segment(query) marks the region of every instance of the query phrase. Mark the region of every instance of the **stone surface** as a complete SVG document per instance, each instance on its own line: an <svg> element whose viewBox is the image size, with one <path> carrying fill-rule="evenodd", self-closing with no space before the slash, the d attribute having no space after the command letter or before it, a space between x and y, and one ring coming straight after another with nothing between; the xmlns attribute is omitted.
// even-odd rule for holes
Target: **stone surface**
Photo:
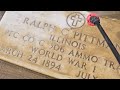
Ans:
<svg viewBox="0 0 120 90"><path fill-rule="evenodd" d="M55 79L55 78L47 76L43 74L38 73L34 71L21 67L8 62L1 60L0 61L0 79ZM6 11L0 11L0 19L1 19L5 12Z"/></svg>
<svg viewBox="0 0 120 90"><path fill-rule="evenodd" d="M41 67L42 66L35 67L38 65L34 64L34 60L32 63L24 60L28 60L24 58L22 62L19 61L20 59L12 57L8 55L4 55L4 50L1 49L6 45L9 47L10 44L13 48L13 45L18 45L22 46L22 41L19 42L15 39L16 41L13 41L11 37L9 38L5 36L2 34L7 28L12 29L17 28L18 29L14 29L19 31L17 22L18 23L22 18L20 13L18 13L20 18L16 18L17 23L13 23L13 27L11 27L12 23L10 24L10 20L12 20L11 23L15 21L12 21L16 19L12 18L14 19L8 18L7 20L3 20L2 22L1 35L1 42L3 45L4 46L0 48L1 50L1 58L12 63L14 63L22 66L28 68L32 69L38 72L41 72L48 75L53 76L57 78L84 78L80 76L77 77L76 74L82 74L86 72L87 73L87 77L85 78L120 78L118 68L117 70L118 64L116 60L109 49L105 49L106 45L107 47L106 43L104 43L105 45L97 45L97 44L94 40L93 42L89 39L86 37L88 41L87 42L85 38L83 41L80 42L82 43L81 48L79 47L80 50L79 50L76 48L68 46L65 46L61 44L59 45L62 47L67 51L65 52L64 53L64 59L61 63L64 65L61 67L65 68L60 72ZM60 34L61 27L66 27L64 22L59 22L59 26L61 23L61 25L60 29L55 29L57 30L53 33L51 34L61 36L59 36L67 39L79 41L78 39L78 35L80 35L80 33L89 34L88 37L91 38L90 36L94 34L95 38L96 36L95 40L97 40L97 43L100 39L102 41L103 39L100 34L97 30L96 28L88 27L86 24L82 27L81 25L81 24L76 25L76 23L71 23L70 19L72 18L72 20L76 18L71 17L71 15L75 16L76 14L69 12L64 15L69 17L68 18L67 21L66 19L68 26L74 25L71 27L75 29L75 33L72 29L72 31L66 33L70 33L66 36ZM27 69L14 65L10 64L7 62L1 61L1 69L2 75L1 73L1 78L42 78L51 78L49 77L40 75L40 77L38 73L31 71ZM119 46L116 45L119 45L120 44L119 39L120 33L119 28L120 21L118 20L106 17L102 17L104 18L101 18L102 25L103 25L106 31L110 36L111 40L112 39L117 47L117 48L119 52ZM68 65L68 64L65 60L69 59L68 58L67 54L70 50L74 49L74 53L76 50L89 54L93 55L92 56L92 58L97 55L98 61L93 61L97 59L90 59L90 61L81 61L85 59L84 58L80 58L79 63L75 63L74 65ZM28 48L27 50L23 49L26 55L30 53ZM48 47L48 45L51 43L48 42L47 46L45 43L44 47L45 51ZM15 70L20 68L20 70L18 70L18 74L14 73ZM32 22L28 23L28 22L25 24L31 25L34 23ZM76 33L77 33L75 38L70 38ZM71 55L70 57L74 59L73 54L69 54ZM7 45L8 41L8 40L12 42L11 44L9 41L9 45ZM49 16L49 12L48 14L43 15L43 18L45 15ZM30 30L30 28L31 27L27 26L28 30ZM17 49L20 49L21 47L17 46ZM42 56L40 60L45 59ZM12 72L13 76L9 77L9 74L10 76ZM39 32L34 35L38 36ZM85 66L87 63L87 71ZM37 15L37 11L35 16L38 18ZM8 20L8 26L6 22L6 21ZM63 16L62 18L61 16L61 21L62 21ZM26 48L31 46L28 45ZM50 65L54 66L53 63ZM108 22L112 22L110 23L108 25ZM36 45L34 46L37 46L37 44L35 41ZM14 42L18 42L17 43L12 43ZM56 54L59 52L55 52ZM2 63L6 63L6 67L5 64ZM35 73L35 75L33 75L33 73ZM50 20L53 21L54 19ZM24 34L25 32L21 33ZM44 33L45 34L40 34L42 35L46 34ZM44 36L41 37L45 38ZM29 21L28 17L26 20L28 19ZM48 26L47 24L46 28ZM79 29L81 27L83 28ZM92 31L92 32L90 31L91 29ZM21 43L21 44L17 44L19 43ZM84 46L88 45L87 46L87 47ZM18 60L18 62L15 61ZM79 61L77 60L76 60L77 62ZM10 67L13 66L13 68ZM52 69L54 67L50 68ZM24 72L25 74L25 75L23 74ZM74 58L77 59L79 58ZM57 60L56 63L58 62ZM10 68L9 70L7 69ZM97 66L97 70L96 68ZM80 72L79 70L80 68Z"/></svg>

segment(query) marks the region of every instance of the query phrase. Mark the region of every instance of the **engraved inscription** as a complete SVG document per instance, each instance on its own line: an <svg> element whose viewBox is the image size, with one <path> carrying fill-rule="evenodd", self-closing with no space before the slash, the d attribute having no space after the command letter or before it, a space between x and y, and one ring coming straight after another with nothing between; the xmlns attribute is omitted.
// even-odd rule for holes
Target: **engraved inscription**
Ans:
<svg viewBox="0 0 120 90"><path fill-rule="evenodd" d="M99 34L97 29L92 27L88 27L85 23L85 20L84 13L78 12L43 12L37 11L36 13L32 11L28 12L29 13L18 12L14 12L10 11L12 12L6 12L6 16L7 18L4 17L0 25L0 42L1 40L0 47L0 59L6 60L7 61L27 68L50 76L58 78L79 79L93 79L120 78L120 67L118 63L112 55L106 42ZM116 33L118 29L114 30L115 32L107 31L107 25L106 28L106 32L112 36L114 37L112 38L117 50L120 52L120 42L116 40L118 38L114 35L118 35ZM103 18L102 19L104 25L106 23L110 20ZM116 28L120 28L119 26L116 22L112 22L116 24ZM109 26L112 27L113 23ZM12 21L10 20L13 19Z"/></svg>
<svg viewBox="0 0 120 90"><path fill-rule="evenodd" d="M82 27L85 23L85 17L80 13L76 12L74 13L70 13L72 14L68 15L67 20L67 24L72 28L78 28Z"/></svg>

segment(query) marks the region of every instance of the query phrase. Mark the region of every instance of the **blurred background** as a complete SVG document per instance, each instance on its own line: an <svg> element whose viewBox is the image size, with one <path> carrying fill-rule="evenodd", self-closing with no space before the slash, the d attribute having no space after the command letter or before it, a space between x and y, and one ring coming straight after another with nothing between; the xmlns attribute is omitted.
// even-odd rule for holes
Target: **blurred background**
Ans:
<svg viewBox="0 0 120 90"><path fill-rule="evenodd" d="M96 13L100 16L106 16L110 18L113 18L120 19L120 11L89 11L92 12Z"/></svg>
<svg viewBox="0 0 120 90"><path fill-rule="evenodd" d="M0 79L53 79L55 78L51 77L38 73L27 69L13 64L0 60ZM98 14L100 16L105 16L109 18L114 18L118 20L120 20L120 11L90 11L88 12L93 12ZM4 15L5 11L0 11L0 21L2 17Z"/></svg>
<svg viewBox="0 0 120 90"><path fill-rule="evenodd" d="M89 12L94 12L100 15L109 15L120 14L120 11L91 11Z"/></svg>

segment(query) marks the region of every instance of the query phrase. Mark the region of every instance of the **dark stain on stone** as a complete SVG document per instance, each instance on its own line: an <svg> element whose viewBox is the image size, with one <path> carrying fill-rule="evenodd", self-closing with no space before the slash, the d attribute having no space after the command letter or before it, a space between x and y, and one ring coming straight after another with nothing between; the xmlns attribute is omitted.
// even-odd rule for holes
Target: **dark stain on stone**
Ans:
<svg viewBox="0 0 120 90"><path fill-rule="evenodd" d="M120 31L116 33L118 34L117 35L118 39L120 39Z"/></svg>

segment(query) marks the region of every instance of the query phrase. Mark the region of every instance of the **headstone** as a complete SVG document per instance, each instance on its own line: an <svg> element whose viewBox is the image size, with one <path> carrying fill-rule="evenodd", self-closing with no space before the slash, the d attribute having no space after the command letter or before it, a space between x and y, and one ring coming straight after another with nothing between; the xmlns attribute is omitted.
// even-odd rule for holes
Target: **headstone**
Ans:
<svg viewBox="0 0 120 90"><path fill-rule="evenodd" d="M97 28L97 27L93 26L89 26L86 22L86 18L89 13L84 11L49 11L7 11L4 15L0 23L0 59L2 59L11 63L30 69L40 73L48 75L56 78L63 79L113 79L120 78L120 68L119 64L114 56L111 51L106 42ZM119 53L120 53L120 29L119 31L120 25L120 21L118 20L115 21L111 19L107 18L99 18L101 19L101 23L105 30L105 31L113 42L115 46Z"/></svg>

